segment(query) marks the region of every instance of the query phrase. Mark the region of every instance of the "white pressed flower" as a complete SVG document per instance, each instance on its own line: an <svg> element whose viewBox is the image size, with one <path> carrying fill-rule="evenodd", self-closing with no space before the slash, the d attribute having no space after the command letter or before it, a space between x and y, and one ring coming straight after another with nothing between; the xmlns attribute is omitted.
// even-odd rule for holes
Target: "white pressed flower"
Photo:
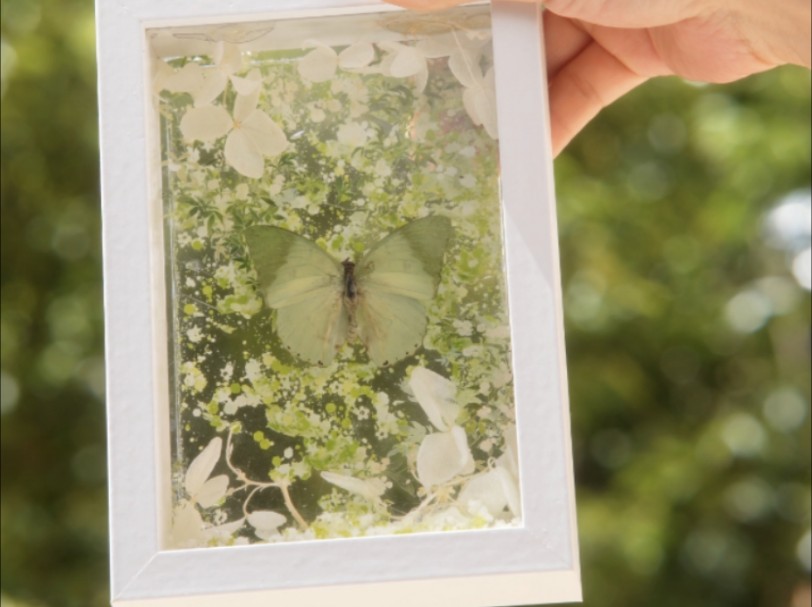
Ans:
<svg viewBox="0 0 812 607"><path fill-rule="evenodd" d="M464 88L463 95L463 103L467 113L474 124L483 126L490 137L494 139L498 137L497 132L495 86L494 70L490 67L484 75L480 66L481 49L477 47L461 47L449 54L448 65L449 69Z"/></svg>
<svg viewBox="0 0 812 607"><path fill-rule="evenodd" d="M205 523L199 512L192 502L184 500L175 507L172 518L171 545L175 548L188 548L203 547L213 544L224 544L229 543L234 539L234 535L244 524L244 518L218 525L209 525Z"/></svg>
<svg viewBox="0 0 812 607"><path fill-rule="evenodd" d="M427 435L423 440L418 450L416 465L418 479L423 486L428 488L448 482L459 475L470 474L474 469L474 462L464 430L458 426L454 426L447 432L436 433Z"/></svg>
<svg viewBox="0 0 812 607"><path fill-rule="evenodd" d="M209 142L227 135L224 151L226 162L245 177L260 178L264 171L264 157L276 157L288 147L287 137L280 127L262 110L257 109L259 89L249 95L237 95L234 102L233 117L221 106L209 105L190 109L181 120L180 130L186 140ZM249 77L253 79L259 78L259 71L253 70Z"/></svg>
<svg viewBox="0 0 812 607"><path fill-rule="evenodd" d="M359 479L351 476L325 471L321 472L322 478L332 484L345 490L358 495L370 501L378 501L385 490L385 484L382 480L374 478L368 479Z"/></svg>
<svg viewBox="0 0 812 607"><path fill-rule="evenodd" d="M310 41L315 48L303 57L298 64L298 69L299 73L304 80L315 83L324 82L332 79L338 66L339 59L334 49L320 42Z"/></svg>
<svg viewBox="0 0 812 607"><path fill-rule="evenodd" d="M473 86L466 88L463 94L463 101L466 111L474 124L483 126L490 137L494 139L498 139L496 111L495 85L493 68L490 68L482 78Z"/></svg>
<svg viewBox="0 0 812 607"><path fill-rule="evenodd" d="M381 71L386 75L398 78L413 78L417 94L423 93L428 80L428 66L427 57L419 47L393 42L385 41L377 44L382 49L388 53L381 63Z"/></svg>
<svg viewBox="0 0 812 607"><path fill-rule="evenodd" d="M216 43L213 54L214 66L204 67L194 62L188 63L178 70L172 70L164 61L159 67L154 85L157 93L163 90L189 93L198 107L208 105L224 91L227 83L231 82L238 94L247 95L259 89L260 81L255 79L237 76L238 72L242 70L242 55L237 45L221 41ZM167 65L169 70L162 66Z"/></svg>
<svg viewBox="0 0 812 607"><path fill-rule="evenodd" d="M456 400L456 387L451 381L424 367L416 367L412 372L408 384L409 388L417 401L426 414L432 424L440 431L448 431L454 424L461 409Z"/></svg>
<svg viewBox="0 0 812 607"><path fill-rule="evenodd" d="M471 507L471 503L483 505L491 515L496 516L503 512L507 506L514 515L520 514L520 503L518 487L511 474L504 468L498 465L492 469L474 476L464 485L457 499L458 503L464 507Z"/></svg>
<svg viewBox="0 0 812 607"><path fill-rule="evenodd" d="M343 70L361 69L369 66L375 58L375 52L372 43L359 41L348 46L338 54L338 66Z"/></svg>
<svg viewBox="0 0 812 607"><path fill-rule="evenodd" d="M274 511L266 510L259 510L250 513L247 517L248 524L252 526L257 537L266 541L279 536L279 528L287 522L286 516Z"/></svg>
<svg viewBox="0 0 812 607"><path fill-rule="evenodd" d="M184 488L191 501L196 503L202 507L206 508L216 505L226 494L228 487L228 478L225 474L209 478L217 462L220 458L222 449L222 441L221 437L215 437L209 443L191 462L184 477Z"/></svg>

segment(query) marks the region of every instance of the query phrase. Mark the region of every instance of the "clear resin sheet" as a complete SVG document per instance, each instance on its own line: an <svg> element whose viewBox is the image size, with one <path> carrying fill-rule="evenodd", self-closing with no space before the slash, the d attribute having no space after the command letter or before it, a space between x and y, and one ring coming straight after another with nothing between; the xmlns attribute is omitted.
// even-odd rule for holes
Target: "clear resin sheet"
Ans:
<svg viewBox="0 0 812 607"><path fill-rule="evenodd" d="M169 377L172 443L172 516L169 547L176 548L521 526L521 516L501 206L490 17L487 7L469 7L438 14L388 13L281 19L270 22L151 29L153 99L160 116L161 187L169 319Z"/></svg>

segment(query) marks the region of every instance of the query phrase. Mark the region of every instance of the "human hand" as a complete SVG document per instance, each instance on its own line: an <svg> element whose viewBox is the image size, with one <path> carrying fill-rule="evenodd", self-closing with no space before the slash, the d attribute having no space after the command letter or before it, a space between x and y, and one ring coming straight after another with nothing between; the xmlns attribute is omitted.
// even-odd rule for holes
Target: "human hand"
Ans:
<svg viewBox="0 0 812 607"><path fill-rule="evenodd" d="M549 88L549 99L553 152L557 155L574 136L603 108L653 76L676 75L696 81L724 83L788 63L810 67L812 63L811 0L704 0L547 0L543 20ZM390 0L405 7L421 10L447 8L463 0Z"/></svg>

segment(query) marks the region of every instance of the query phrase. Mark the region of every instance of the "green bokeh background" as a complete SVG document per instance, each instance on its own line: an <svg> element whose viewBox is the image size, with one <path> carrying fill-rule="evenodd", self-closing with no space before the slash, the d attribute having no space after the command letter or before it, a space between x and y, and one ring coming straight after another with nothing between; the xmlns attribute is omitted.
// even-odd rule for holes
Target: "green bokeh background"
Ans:
<svg viewBox="0 0 812 607"><path fill-rule="evenodd" d="M791 274L792 256L809 243L809 214L794 217L798 241L783 240L767 229L769 212L793 191L808 205L810 182L810 73L789 66L728 86L697 86L669 78L650 82L602 113L556 162L559 219L582 567L587 607L799 607L809 604L810 454L810 295ZM2 9L2 533L2 606L94 606L108 604L102 300L93 13L91 0L3 0Z"/></svg>

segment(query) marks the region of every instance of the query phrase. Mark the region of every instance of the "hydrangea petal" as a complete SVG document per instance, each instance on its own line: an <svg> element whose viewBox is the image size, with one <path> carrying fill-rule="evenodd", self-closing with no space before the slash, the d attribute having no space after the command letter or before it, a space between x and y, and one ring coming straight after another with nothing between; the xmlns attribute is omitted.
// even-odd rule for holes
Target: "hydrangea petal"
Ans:
<svg viewBox="0 0 812 607"><path fill-rule="evenodd" d="M438 430L447 431L451 428L460 412L460 407L456 402L456 387L451 381L424 367L416 367L412 372L409 381L409 386L415 398L422 408L431 422Z"/></svg>
<svg viewBox="0 0 812 607"><path fill-rule="evenodd" d="M448 64L449 69L462 86L467 87L473 87L481 85L483 76L479 67L479 54L468 49L457 49L449 55Z"/></svg>
<svg viewBox="0 0 812 607"><path fill-rule="evenodd" d="M258 69L254 69L244 77L231 76L231 81L238 95L247 96L255 93L259 90L261 83L261 76Z"/></svg>
<svg viewBox="0 0 812 607"><path fill-rule="evenodd" d="M453 426L450 431L456 443L459 456L459 460L462 467L461 474L471 474L475 469L475 463L472 454L468 445L467 436L461 426Z"/></svg>
<svg viewBox="0 0 812 607"><path fill-rule="evenodd" d="M287 519L284 515L270 510L258 510L248 514L247 521L250 525L256 529L262 529L266 530L271 529L276 529L286 523Z"/></svg>
<svg viewBox="0 0 812 607"><path fill-rule="evenodd" d="M207 445L191 462L184 477L184 490L191 496L196 495L201 489L213 470L221 455L222 447L222 439L219 437L214 437Z"/></svg>
<svg viewBox="0 0 812 607"><path fill-rule="evenodd" d="M228 522L220 525L209 527L204 530L204 535L208 538L220 542L225 542L232 539L234 534L243 526L245 519L240 518L235 521Z"/></svg>
<svg viewBox="0 0 812 607"><path fill-rule="evenodd" d="M495 96L493 91L486 91L484 95L478 100L480 106L478 111L482 124L489 136L493 139L498 139L498 127Z"/></svg>
<svg viewBox="0 0 812 607"><path fill-rule="evenodd" d="M338 57L338 65L343 69L358 69L366 67L375 59L375 53L373 45L368 42L357 42L342 50Z"/></svg>
<svg viewBox="0 0 812 607"><path fill-rule="evenodd" d="M459 44L454 33L448 32L449 33L440 34L421 39L415 46L423 56L429 59L440 58L448 56L457 49Z"/></svg>
<svg viewBox="0 0 812 607"><path fill-rule="evenodd" d="M191 93L197 90L202 86L204 78L203 69L199 64L192 62L186 64L180 69L165 77L163 81L163 88L170 92L182 92Z"/></svg>
<svg viewBox="0 0 812 607"><path fill-rule="evenodd" d="M206 481L200 489L195 493L191 494L194 500L203 508L208 508L217 504L226 494L229 480L227 475L219 475Z"/></svg>
<svg viewBox="0 0 812 607"><path fill-rule="evenodd" d="M418 479L424 487L430 487L442 484L461 474L472 473L474 464L464 431L460 427L455 427L449 432L436 433L425 436L418 450L416 465Z"/></svg>
<svg viewBox="0 0 812 607"><path fill-rule="evenodd" d="M320 44L300 60L298 66L298 70L302 78L311 82L323 82L331 79L335 74L338 64L338 57L335 51L331 48L325 45Z"/></svg>
<svg viewBox="0 0 812 607"><path fill-rule="evenodd" d="M457 499L460 505L467 507L470 502L477 502L483 505L491 515L498 515L504 510L508 503L507 499L504 492L502 480L496 470L491 470L472 477L461 490Z"/></svg>
<svg viewBox="0 0 812 607"><path fill-rule="evenodd" d="M216 65L227 74L232 74L241 70L242 66L242 55L238 45L230 42L220 41L216 45L213 57Z"/></svg>
<svg viewBox="0 0 812 607"><path fill-rule="evenodd" d="M179 506L174 509L172 520L171 543L174 548L187 548L200 546L203 542L203 538L202 534L204 523L202 517L192 502L184 501Z"/></svg>
<svg viewBox="0 0 812 607"><path fill-rule="evenodd" d="M279 527L284 524L287 520L285 516L276 512L268 510L269 511L255 511L248 515L247 520L250 525L254 528L256 536L267 541L279 535Z"/></svg>
<svg viewBox="0 0 812 607"><path fill-rule="evenodd" d="M232 127L233 122L227 111L220 106L207 106L190 108L184 115L180 124L180 130L186 140L191 141L197 140L206 142L215 140L226 135Z"/></svg>
<svg viewBox="0 0 812 607"><path fill-rule="evenodd" d="M228 78L226 74L219 70L214 69L205 72L201 85L198 89L192 92L195 105L199 107L210 104L224 91Z"/></svg>
<svg viewBox="0 0 812 607"><path fill-rule="evenodd" d="M395 53L393 60L389 68L389 72L393 77L402 78L416 75L422 70L427 70L425 57L421 55L419 51L413 47L402 45L398 45L399 47Z"/></svg>
<svg viewBox="0 0 812 607"><path fill-rule="evenodd" d="M379 479L359 479L349 476L325 471L321 473L322 478L334 485L372 501L378 500L385 490L385 484Z"/></svg>
<svg viewBox="0 0 812 607"><path fill-rule="evenodd" d="M370 68L371 72L376 72L385 75L390 75L391 65L393 62L396 54L391 52L384 55L380 62Z"/></svg>
<svg viewBox="0 0 812 607"><path fill-rule="evenodd" d="M484 75L483 86L485 93L485 102L480 112L480 116L487 133L494 139L498 139L498 129L496 105L495 80L494 70L491 66Z"/></svg>
<svg viewBox="0 0 812 607"><path fill-rule="evenodd" d="M245 95L239 94L235 97L233 108L233 115L235 122L241 122L246 119L256 110L260 94L260 89L258 86L256 89Z"/></svg>
<svg viewBox="0 0 812 607"><path fill-rule="evenodd" d="M452 63L453 57L463 57L464 53L454 53L449 60L449 66L460 81L466 88L463 92L463 104L467 113L474 124L483 126L490 137L494 139L498 139L498 130L496 110L495 85L494 73L492 68L488 70L484 76L478 73L479 67L466 68L468 59L459 59Z"/></svg>
<svg viewBox="0 0 812 607"><path fill-rule="evenodd" d="M167 88L167 82L171 80L175 75L175 71L169 64L162 60L157 60L155 64L154 73L155 74L152 80L152 89L154 94L158 94Z"/></svg>
<svg viewBox="0 0 812 607"><path fill-rule="evenodd" d="M263 175L264 169L264 162L260 152L245 133L240 129L235 129L227 136L224 152L226 161L238 172L246 177L255 178L259 178Z"/></svg>
<svg viewBox="0 0 812 607"><path fill-rule="evenodd" d="M284 131L264 112L257 110L248 116L242 123L240 128L260 152L266 156L273 157L277 156L286 150L289 143Z"/></svg>
<svg viewBox="0 0 812 607"><path fill-rule="evenodd" d="M482 124L482 119L480 116L480 111L484 104L482 102L480 98L485 93L479 88L466 88L463 93L463 102L466 112L473 123L478 126Z"/></svg>

